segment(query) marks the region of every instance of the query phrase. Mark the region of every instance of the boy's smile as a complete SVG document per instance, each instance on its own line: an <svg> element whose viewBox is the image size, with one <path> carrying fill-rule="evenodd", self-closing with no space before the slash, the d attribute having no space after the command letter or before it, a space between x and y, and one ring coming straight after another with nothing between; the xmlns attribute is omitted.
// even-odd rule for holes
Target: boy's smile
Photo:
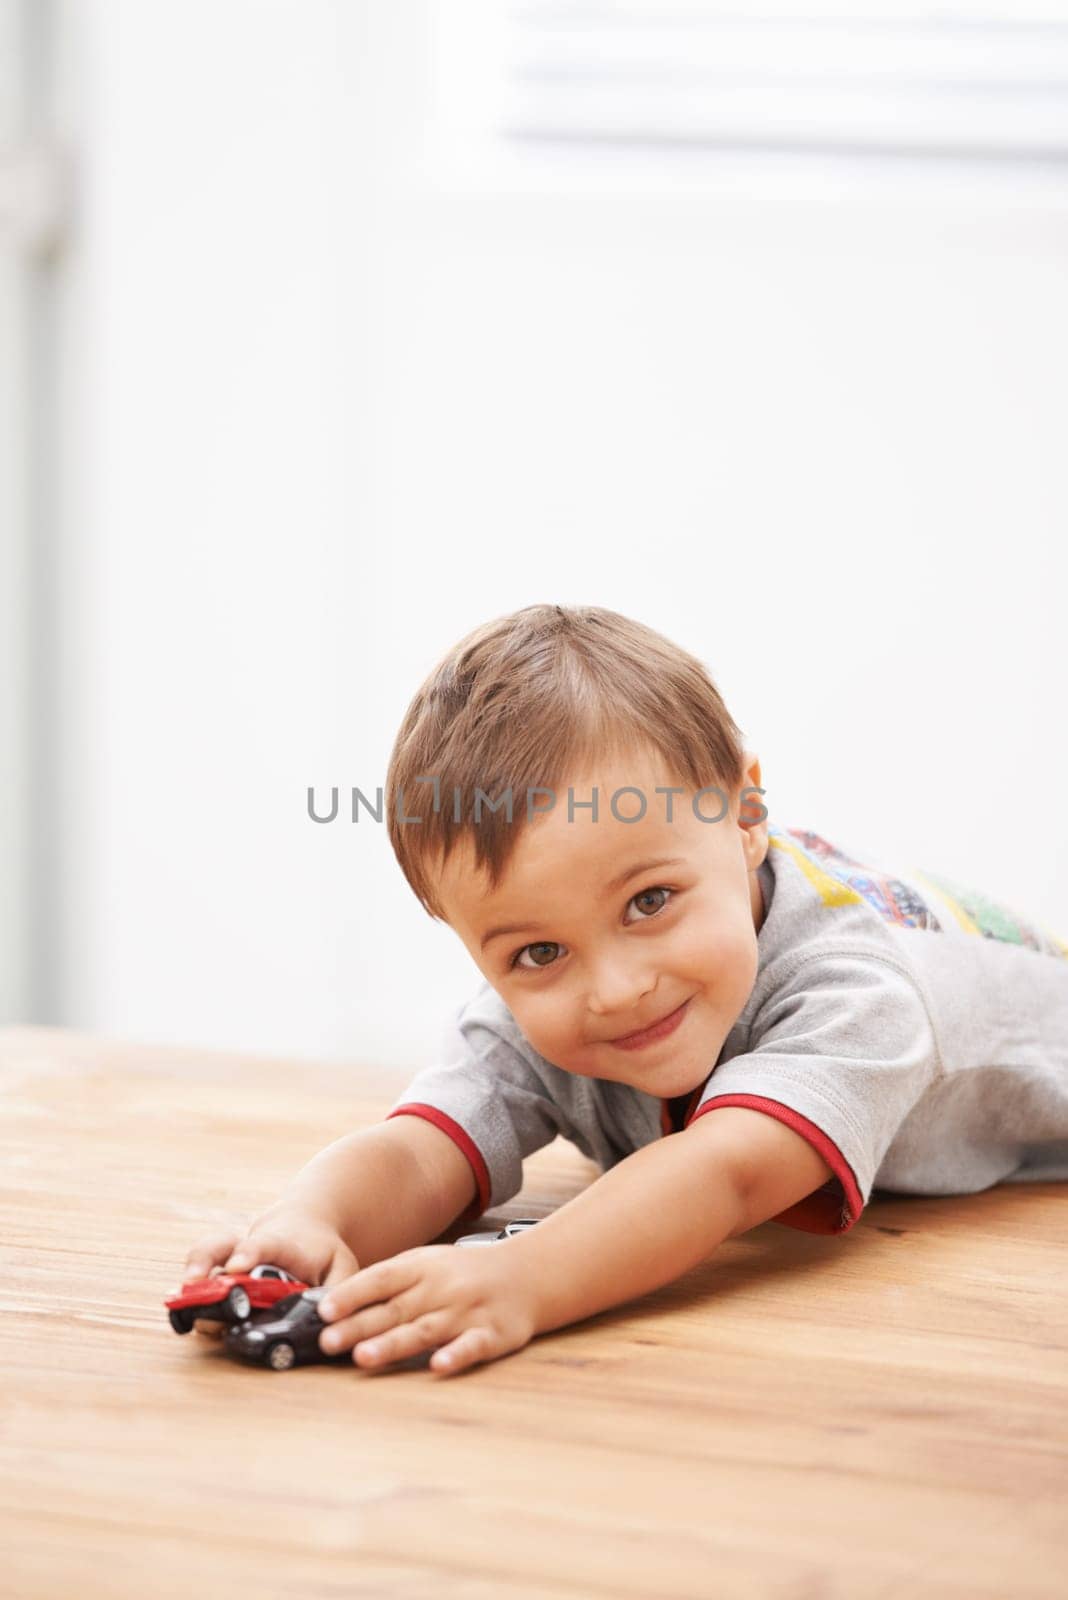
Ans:
<svg viewBox="0 0 1068 1600"><path fill-rule="evenodd" d="M733 794L722 821L703 821L694 814L690 793L656 794L657 788L679 787L655 752L598 764L595 774L572 777L575 817L568 821L567 782L557 788L555 809L522 824L514 854L498 890L488 891L488 877L474 872L474 849L468 838L462 839L439 874L438 890L445 915L489 983L501 996L527 1040L547 1061L578 1075L620 1081L662 1098L688 1093L705 1081L752 990L757 972L757 936L765 911L756 872L767 852L767 821L750 821L760 810L760 796ZM748 752L742 787L760 785L760 762ZM723 807L718 793L709 793L698 802L701 815L714 818ZM639 788L647 809L634 794L620 795L615 816L609 802L617 789ZM597 786L598 818L578 804L590 800Z"/></svg>

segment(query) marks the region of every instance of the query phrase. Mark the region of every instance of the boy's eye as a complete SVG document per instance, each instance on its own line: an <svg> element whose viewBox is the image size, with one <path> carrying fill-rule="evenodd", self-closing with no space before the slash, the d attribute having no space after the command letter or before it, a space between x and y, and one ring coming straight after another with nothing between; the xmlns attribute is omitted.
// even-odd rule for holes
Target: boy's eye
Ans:
<svg viewBox="0 0 1068 1600"><path fill-rule="evenodd" d="M647 902L652 898L658 896L669 896L674 892L663 886L657 886L642 891L635 895L629 903L637 906L641 902ZM644 920L660 911L667 902L663 900L650 905L646 904L640 907L644 916L638 920Z"/></svg>
<svg viewBox="0 0 1068 1600"><path fill-rule="evenodd" d="M513 955L509 964L511 968L521 967L526 970L544 969L556 963L551 953L547 959L540 959L547 952L556 952L562 948L558 942L544 941L530 944L523 947ZM676 892L665 886L656 886L640 892L631 898L627 905L638 905L642 913L637 920L649 920L663 909L668 900L656 897L670 897ZM531 952L531 963L524 962L521 957Z"/></svg>
<svg viewBox="0 0 1068 1600"><path fill-rule="evenodd" d="M545 967L552 964L551 960L538 960L538 953L558 951L560 947L558 943L552 942L540 942L525 946L515 954L510 965L514 966L526 966L520 959L526 952L531 952L535 967Z"/></svg>

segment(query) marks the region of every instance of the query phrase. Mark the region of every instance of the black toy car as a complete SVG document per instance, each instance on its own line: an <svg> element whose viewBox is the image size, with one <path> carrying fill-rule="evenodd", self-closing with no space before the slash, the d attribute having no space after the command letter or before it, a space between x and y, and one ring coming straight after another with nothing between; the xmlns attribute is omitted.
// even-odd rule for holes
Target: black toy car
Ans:
<svg viewBox="0 0 1068 1600"><path fill-rule="evenodd" d="M536 1224L539 1219L524 1218L510 1220L502 1229L495 1233L480 1233L461 1236L454 1243L460 1246L480 1246L494 1243L517 1236Z"/></svg>
<svg viewBox="0 0 1068 1600"><path fill-rule="evenodd" d="M319 1335L326 1325L318 1315L317 1304L326 1291L325 1285L304 1289L281 1300L268 1310L255 1313L239 1324L228 1329L224 1337L224 1350L229 1354L276 1371L287 1370L298 1364L352 1362L351 1352L346 1350L329 1356L319 1348Z"/></svg>

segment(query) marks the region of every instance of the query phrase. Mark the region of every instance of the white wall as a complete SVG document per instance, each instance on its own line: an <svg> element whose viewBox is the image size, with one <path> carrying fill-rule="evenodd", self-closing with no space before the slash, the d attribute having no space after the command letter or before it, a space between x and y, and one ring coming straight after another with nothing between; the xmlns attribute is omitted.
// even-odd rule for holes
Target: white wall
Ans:
<svg viewBox="0 0 1068 1600"><path fill-rule="evenodd" d="M27 472L24 464L29 449L25 426L28 340L23 333L28 317L25 254L11 224L10 205L0 204L0 519L0 778L0 975L0 1018L20 1014L28 999L28 886L24 865L28 849L26 770L28 759L25 670L27 647L19 599L27 584ZM0 163L24 138L21 17L11 0L0 0Z"/></svg>
<svg viewBox="0 0 1068 1600"><path fill-rule="evenodd" d="M382 784L393 733L410 695L442 650L477 621L537 600L599 603L642 617L704 658L761 758L772 816L981 886L1068 932L1068 861L1057 822L1066 794L1061 635L1065 584L1068 177L1001 178L744 162L658 192L620 179L493 190L442 182L433 165L433 7L315 0L86 0L72 19L82 49L83 217L72 269L63 605L69 718L59 853L67 901L55 948L62 1023L118 1036L416 1066L478 976L455 936L425 919L392 859L384 826L309 823L305 786Z"/></svg>

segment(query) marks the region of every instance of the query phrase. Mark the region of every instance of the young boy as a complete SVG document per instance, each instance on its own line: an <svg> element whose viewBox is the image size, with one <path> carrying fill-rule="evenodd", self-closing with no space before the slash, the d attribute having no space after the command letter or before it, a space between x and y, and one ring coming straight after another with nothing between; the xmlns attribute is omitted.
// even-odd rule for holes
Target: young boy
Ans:
<svg viewBox="0 0 1068 1600"><path fill-rule="evenodd" d="M700 662L652 630L603 608L535 605L476 629L439 663L408 708L390 762L385 795L391 844L422 906L457 932L485 980L448 1023L436 1061L420 1072L380 1125L343 1137L314 1158L249 1232L204 1239L186 1258L187 1275L272 1261L327 1287L321 1343L370 1368L432 1350L431 1369L448 1375L519 1349L534 1336L657 1288L703 1261L717 1245L769 1219L811 1232L842 1233L854 1227L874 1187L924 1195L974 1192L999 1182L1068 1178L1068 945L978 895L931 874L887 875L844 854L815 834L769 821L759 767ZM523 1235L486 1251L427 1245L453 1223L499 1206L521 1189L523 1158L561 1133L605 1170L587 1189Z"/></svg>

